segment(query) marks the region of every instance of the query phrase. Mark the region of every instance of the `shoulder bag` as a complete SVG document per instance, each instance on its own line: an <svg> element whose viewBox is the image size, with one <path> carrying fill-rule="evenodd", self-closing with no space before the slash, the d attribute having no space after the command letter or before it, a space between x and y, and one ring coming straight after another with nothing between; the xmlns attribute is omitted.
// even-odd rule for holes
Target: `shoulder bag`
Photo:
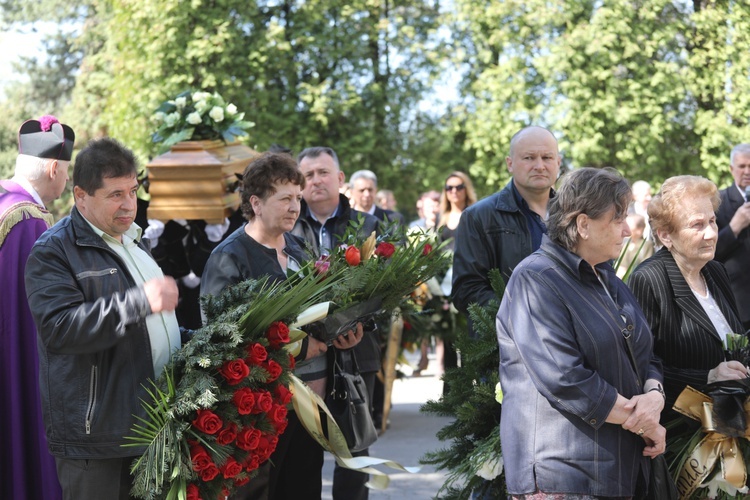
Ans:
<svg viewBox="0 0 750 500"><path fill-rule="evenodd" d="M372 419L367 389L364 380L359 372L355 354L350 350L337 350L334 357L333 379L325 400L326 405L341 431L351 452L358 452L367 448L377 440L378 435Z"/></svg>
<svg viewBox="0 0 750 500"><path fill-rule="evenodd" d="M639 498L646 500L678 500L678 494L675 483L670 474L666 460L663 454L652 459L650 465L650 469L648 489L645 495ZM636 363L635 356L632 344L632 334L628 331L623 329L623 335L627 348L627 353L633 368L641 386L645 381L641 377Z"/></svg>

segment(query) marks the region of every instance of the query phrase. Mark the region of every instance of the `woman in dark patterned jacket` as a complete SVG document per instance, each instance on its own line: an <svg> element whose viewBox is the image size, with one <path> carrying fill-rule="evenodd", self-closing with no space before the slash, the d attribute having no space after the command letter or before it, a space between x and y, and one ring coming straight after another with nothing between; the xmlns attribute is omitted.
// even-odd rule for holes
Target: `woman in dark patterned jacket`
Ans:
<svg viewBox="0 0 750 500"><path fill-rule="evenodd" d="M648 211L653 236L663 247L652 257L639 266L631 276L628 283L641 306L654 336L654 351L663 361L665 389L668 401L661 422L667 422L678 415L671 409L675 400L687 385L698 388L710 382L746 378L749 370L738 361L725 361L725 341L727 333L744 333L723 264L713 260L718 236L715 213L719 205L719 197L716 186L705 178L694 176L678 176L666 179L660 192L650 203Z"/></svg>

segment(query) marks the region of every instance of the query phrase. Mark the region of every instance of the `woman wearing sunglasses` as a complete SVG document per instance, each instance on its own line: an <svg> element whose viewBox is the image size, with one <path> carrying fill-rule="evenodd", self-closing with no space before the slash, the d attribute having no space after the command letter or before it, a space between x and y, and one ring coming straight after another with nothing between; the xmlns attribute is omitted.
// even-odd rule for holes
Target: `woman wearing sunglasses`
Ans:
<svg viewBox="0 0 750 500"><path fill-rule="evenodd" d="M447 177L440 199L440 209L438 223L438 232L440 236L440 241L447 241L445 250L453 253L455 245L455 236L462 212L478 200L469 175L459 171L454 171ZM458 361L457 353L453 345L453 339L457 326L458 313L449 301L451 291L452 271L452 266L442 281L441 287L444 295L443 315L440 321L441 325L450 325L443 329L443 339L436 339L436 356L440 363L439 373L441 373L448 369L457 367ZM448 388L444 385L444 394Z"/></svg>
<svg viewBox="0 0 750 500"><path fill-rule="evenodd" d="M447 177L440 201L440 214L438 226L441 236L441 241L450 240L446 247L453 252L456 230L463 210L477 201L476 193L475 193L471 179L465 173L458 171L454 171Z"/></svg>

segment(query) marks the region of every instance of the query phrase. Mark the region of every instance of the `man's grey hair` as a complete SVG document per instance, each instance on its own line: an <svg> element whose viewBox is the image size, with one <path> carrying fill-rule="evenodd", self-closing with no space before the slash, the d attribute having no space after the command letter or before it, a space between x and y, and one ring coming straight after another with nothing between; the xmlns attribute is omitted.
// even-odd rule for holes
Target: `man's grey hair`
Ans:
<svg viewBox="0 0 750 500"><path fill-rule="evenodd" d="M364 179L371 180L374 184L377 188L377 177L375 173L369 170L358 170L352 174L349 180L350 184L353 186L354 182L359 179Z"/></svg>
<svg viewBox="0 0 750 500"><path fill-rule="evenodd" d="M308 157L312 159L316 158L324 154L329 155L334 161L336 167L340 169L339 159L336 153L332 148L323 146L316 146L307 148L300 152L297 158L298 165L304 158Z"/></svg>
<svg viewBox="0 0 750 500"><path fill-rule="evenodd" d="M746 155L750 155L750 144L746 143L742 143L737 145L732 149L730 157L730 164L734 167L736 155L741 154Z"/></svg>
<svg viewBox="0 0 750 500"><path fill-rule="evenodd" d="M16 159L15 171L15 175L22 177L30 181L36 181L42 178L46 171L48 163L54 160L22 154L19 154Z"/></svg>

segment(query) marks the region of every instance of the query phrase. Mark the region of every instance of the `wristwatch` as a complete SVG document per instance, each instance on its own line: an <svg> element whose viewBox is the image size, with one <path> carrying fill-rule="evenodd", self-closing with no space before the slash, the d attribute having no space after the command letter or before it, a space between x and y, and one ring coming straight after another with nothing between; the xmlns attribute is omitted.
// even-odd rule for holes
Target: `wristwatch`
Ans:
<svg viewBox="0 0 750 500"><path fill-rule="evenodd" d="M656 384L658 385L652 388L647 391L648 392L656 391L660 393L664 399L665 403L666 401L666 395L664 390L661 384Z"/></svg>

